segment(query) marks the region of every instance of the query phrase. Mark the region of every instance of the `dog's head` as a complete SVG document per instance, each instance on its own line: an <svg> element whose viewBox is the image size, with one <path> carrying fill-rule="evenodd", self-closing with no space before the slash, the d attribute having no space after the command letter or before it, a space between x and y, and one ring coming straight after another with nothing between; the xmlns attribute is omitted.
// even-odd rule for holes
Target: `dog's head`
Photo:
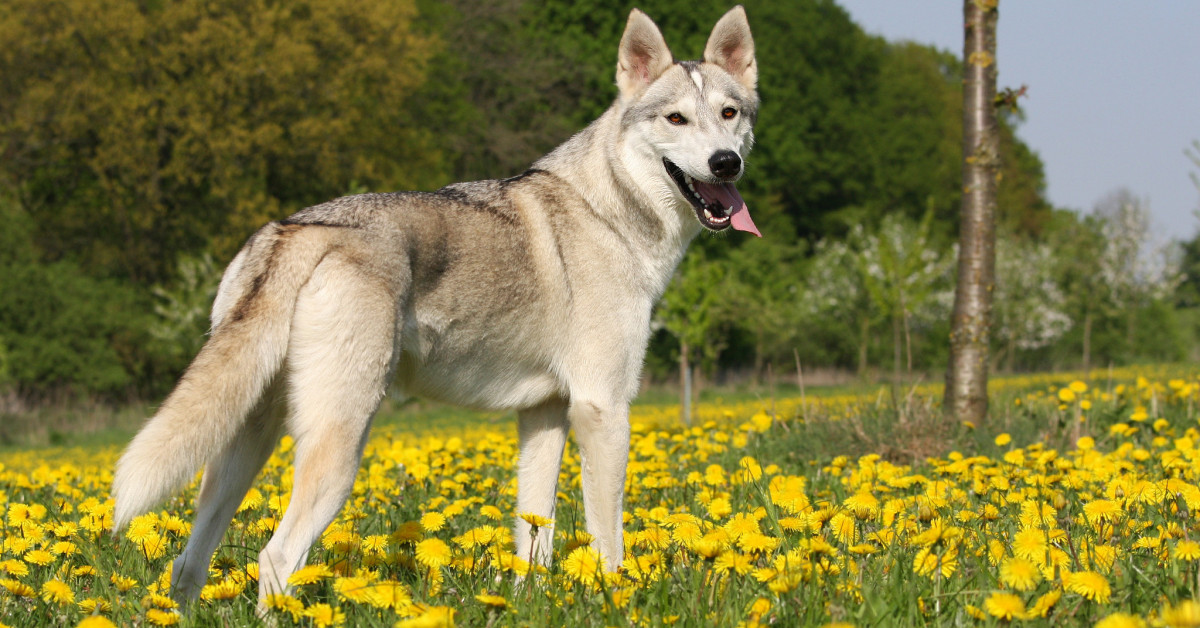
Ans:
<svg viewBox="0 0 1200 628"><path fill-rule="evenodd" d="M730 10L717 22L707 42L702 61L676 62L656 24L637 8L631 12L619 48L616 78L623 106L622 125L642 139L637 149L661 165L664 184L681 210L693 213L701 226L711 231L722 231L730 227L760 235L735 184L744 171L744 159L753 144L752 128L758 111L757 72L753 42L744 9L739 5Z"/></svg>

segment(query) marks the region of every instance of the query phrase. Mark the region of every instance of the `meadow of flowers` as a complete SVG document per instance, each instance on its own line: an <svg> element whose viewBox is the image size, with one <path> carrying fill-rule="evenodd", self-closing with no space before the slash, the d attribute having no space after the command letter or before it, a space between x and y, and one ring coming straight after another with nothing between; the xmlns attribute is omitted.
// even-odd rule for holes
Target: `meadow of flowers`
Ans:
<svg viewBox="0 0 1200 628"><path fill-rule="evenodd" d="M997 625L1200 626L1200 431L1197 419L1200 381L1193 372L1147 369L1137 372L997 380L991 421L985 426L943 424L931 389L702 403L691 426L680 425L676 406L635 406L625 519L626 556L617 574L605 572L583 529L578 457L569 445L561 478L554 564L546 571L513 554L512 523L523 515L538 531L549 522L514 510L516 442L514 422L480 418L451 429L420 429L383 420L367 448L352 498L310 554L310 565L293 575L294 594L271 599L269 614L280 626L606 626ZM290 491L290 441L285 438L245 500L215 559L200 601L182 610L169 599L170 564L188 537L196 486L113 536L108 495L116 449L21 451L0 456L0 626L246 625L256 622L256 557L287 505Z"/></svg>

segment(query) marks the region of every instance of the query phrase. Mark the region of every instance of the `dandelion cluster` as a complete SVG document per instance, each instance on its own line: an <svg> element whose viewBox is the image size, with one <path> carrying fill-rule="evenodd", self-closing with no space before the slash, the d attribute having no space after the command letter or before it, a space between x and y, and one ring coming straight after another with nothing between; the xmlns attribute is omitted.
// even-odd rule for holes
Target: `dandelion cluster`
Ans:
<svg viewBox="0 0 1200 628"><path fill-rule="evenodd" d="M703 404L693 426L679 426L675 406L634 408L625 518L625 556L615 572L602 561L583 525L579 457L568 447L559 484L559 506L555 520L515 510L516 427L487 421L449 433L381 427L369 442L350 500L310 554L310 564L290 576L291 593L266 600L274 622L317 626L584 625L854 625L992 622L1121 626L1200 625L1196 586L1200 575L1200 430L1193 412L1200 381L1142 371L1116 383L1045 379L998 383L1012 391L1006 410L972 453L952 451L913 461L878 454L797 458L795 443L868 411L878 396L850 395ZM169 598L171 563L188 539L195 487L113 537L109 488L116 451L15 452L0 457L0 626L53 625L172 625L190 617L231 624L255 622L259 550L272 534L291 496L291 442L285 438L240 506L196 604L182 610ZM547 569L513 553L512 525L520 517L535 534L554 534L554 563ZM1010 436L1019 422L1035 425L1027 438ZM969 439L981 427L960 426Z"/></svg>

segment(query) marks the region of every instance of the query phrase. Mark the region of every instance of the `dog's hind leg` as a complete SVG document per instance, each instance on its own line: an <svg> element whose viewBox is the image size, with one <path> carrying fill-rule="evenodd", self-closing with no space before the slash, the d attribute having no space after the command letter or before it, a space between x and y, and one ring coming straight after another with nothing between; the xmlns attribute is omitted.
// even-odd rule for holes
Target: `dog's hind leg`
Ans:
<svg viewBox="0 0 1200 628"><path fill-rule="evenodd" d="M268 390L230 444L206 466L196 506L196 516L186 548L173 564L172 577L172 595L179 603L196 599L207 580L211 557L258 472L272 451L277 440L282 422L275 405L281 385L277 382Z"/></svg>
<svg viewBox="0 0 1200 628"><path fill-rule="evenodd" d="M518 414L519 448L517 514L531 513L551 519L555 516L557 485L568 429L566 401L556 398L530 409L521 410ZM514 534L517 557L546 566L550 564L554 534L554 524L538 528L536 540L532 537L532 526L518 516Z"/></svg>
<svg viewBox="0 0 1200 628"><path fill-rule="evenodd" d="M331 523L351 492L371 419L384 394L392 367L398 308L396 294L384 279L367 273L356 264L331 253L318 267L297 300L288 350L289 429L295 439L295 469L291 501L275 533L259 556L260 606L264 605L269 595L288 591L288 577L305 563L311 546Z"/></svg>

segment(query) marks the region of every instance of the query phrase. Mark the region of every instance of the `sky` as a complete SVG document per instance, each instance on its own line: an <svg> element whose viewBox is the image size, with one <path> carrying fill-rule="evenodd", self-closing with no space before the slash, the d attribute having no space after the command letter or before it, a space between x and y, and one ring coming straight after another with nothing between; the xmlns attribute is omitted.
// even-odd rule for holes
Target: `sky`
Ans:
<svg viewBox="0 0 1200 628"><path fill-rule="evenodd" d="M1200 2L1190 0L1000 0L997 34L998 87L1028 87L1027 96L1020 101L1025 117L1016 134L1042 158L1047 182L1047 195L1053 205L1089 213L1107 195L1123 186L1149 205L1155 232L1161 237L1188 240L1200 232L1200 193L1188 175L1200 170L1183 152L1200 139ZM866 32L892 40L911 40L949 50L961 57L963 44L961 0L836 0Z"/></svg>

